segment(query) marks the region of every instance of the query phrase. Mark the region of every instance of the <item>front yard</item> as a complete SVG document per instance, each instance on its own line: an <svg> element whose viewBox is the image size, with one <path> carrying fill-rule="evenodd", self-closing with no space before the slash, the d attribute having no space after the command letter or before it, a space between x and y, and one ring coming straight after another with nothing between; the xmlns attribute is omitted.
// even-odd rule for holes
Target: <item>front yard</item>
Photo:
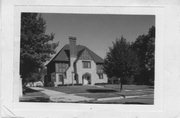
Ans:
<svg viewBox="0 0 180 118"><path fill-rule="evenodd" d="M99 98L104 97L113 97L122 95L127 96L137 95L152 94L154 93L154 91L153 87L144 85L123 85L123 89L120 93L119 89L119 85L115 84L114 85L108 84L107 85L103 85L87 86L89 85L83 86L68 86L52 87L44 87L47 89L53 90L70 94L75 94L87 97Z"/></svg>
<svg viewBox="0 0 180 118"><path fill-rule="evenodd" d="M65 93L69 95L73 94L73 95L96 99L93 101L87 101L84 103L109 103L128 104L153 104L154 100L154 89L152 86L140 85L123 85L123 89L120 93L119 89L119 85L113 85L108 84L104 85L98 85L92 86L88 85L84 86L69 86L51 87L42 87L46 89L55 91ZM52 102L47 100L49 96L48 96L45 94L41 93L41 91L32 91L34 92L29 92L25 93L24 98L30 97L31 96L38 99L34 102L38 101L47 102ZM112 99L119 97L124 98L122 99ZM107 99L105 98L113 98L111 99L105 100ZM99 100L99 99L105 99L100 101ZM29 101L33 101L32 99ZM22 99L21 101L23 101ZM82 103L81 101L80 103Z"/></svg>
<svg viewBox="0 0 180 118"><path fill-rule="evenodd" d="M49 102L49 96L45 94L40 91L38 91L31 89L27 87L23 89L25 89L24 93L25 92L23 96L23 97L20 98L20 101L24 101L27 102L25 101L30 102Z"/></svg>

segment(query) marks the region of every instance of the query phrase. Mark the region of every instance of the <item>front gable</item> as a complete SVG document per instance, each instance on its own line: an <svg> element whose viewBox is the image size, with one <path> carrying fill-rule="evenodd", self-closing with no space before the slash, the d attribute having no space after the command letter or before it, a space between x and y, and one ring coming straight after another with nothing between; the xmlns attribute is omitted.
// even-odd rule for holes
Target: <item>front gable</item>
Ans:
<svg viewBox="0 0 180 118"><path fill-rule="evenodd" d="M93 59L87 50L88 49L84 49L82 52L81 51L78 59L81 60L93 60Z"/></svg>
<svg viewBox="0 0 180 118"><path fill-rule="evenodd" d="M55 64L55 72L58 73L65 73L68 68L69 68L69 64L68 63L58 62L56 63Z"/></svg>

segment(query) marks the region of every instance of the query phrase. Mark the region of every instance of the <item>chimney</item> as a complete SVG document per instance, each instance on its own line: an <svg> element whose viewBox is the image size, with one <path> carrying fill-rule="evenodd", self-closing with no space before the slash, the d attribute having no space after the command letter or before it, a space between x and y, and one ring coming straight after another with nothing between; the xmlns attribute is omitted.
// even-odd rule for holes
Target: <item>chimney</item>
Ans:
<svg viewBox="0 0 180 118"><path fill-rule="evenodd" d="M76 43L76 37L71 37L73 36L69 37L69 41L70 53L70 58L76 58L77 56Z"/></svg>

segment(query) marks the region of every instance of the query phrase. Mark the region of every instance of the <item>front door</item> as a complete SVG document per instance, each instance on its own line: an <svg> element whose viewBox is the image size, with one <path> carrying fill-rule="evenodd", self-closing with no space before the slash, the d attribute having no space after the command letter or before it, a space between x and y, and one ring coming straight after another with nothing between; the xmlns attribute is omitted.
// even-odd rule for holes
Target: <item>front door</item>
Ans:
<svg viewBox="0 0 180 118"><path fill-rule="evenodd" d="M83 81L83 85L86 85L91 84L91 75L88 73L84 74L82 77Z"/></svg>

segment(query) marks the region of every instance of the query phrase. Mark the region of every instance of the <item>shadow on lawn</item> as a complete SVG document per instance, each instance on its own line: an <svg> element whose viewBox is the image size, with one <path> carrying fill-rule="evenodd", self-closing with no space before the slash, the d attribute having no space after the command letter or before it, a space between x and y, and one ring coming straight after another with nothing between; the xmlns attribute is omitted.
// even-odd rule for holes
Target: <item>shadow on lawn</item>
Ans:
<svg viewBox="0 0 180 118"><path fill-rule="evenodd" d="M108 89L88 89L85 91L92 93L105 93L118 92L116 90Z"/></svg>
<svg viewBox="0 0 180 118"><path fill-rule="evenodd" d="M50 99L49 98L41 97L33 97L29 99L20 99L20 102L50 102Z"/></svg>
<svg viewBox="0 0 180 118"><path fill-rule="evenodd" d="M30 88L26 87L23 88L23 93L31 93L36 92L40 92L40 90L34 90Z"/></svg>
<svg viewBox="0 0 180 118"><path fill-rule="evenodd" d="M50 102L50 100L48 96L41 95L42 93L40 95L40 91L42 90L34 90L30 88L26 87L22 88L24 89L23 92L23 97L20 97L19 101L20 99L20 102ZM37 94L39 95L36 95Z"/></svg>

